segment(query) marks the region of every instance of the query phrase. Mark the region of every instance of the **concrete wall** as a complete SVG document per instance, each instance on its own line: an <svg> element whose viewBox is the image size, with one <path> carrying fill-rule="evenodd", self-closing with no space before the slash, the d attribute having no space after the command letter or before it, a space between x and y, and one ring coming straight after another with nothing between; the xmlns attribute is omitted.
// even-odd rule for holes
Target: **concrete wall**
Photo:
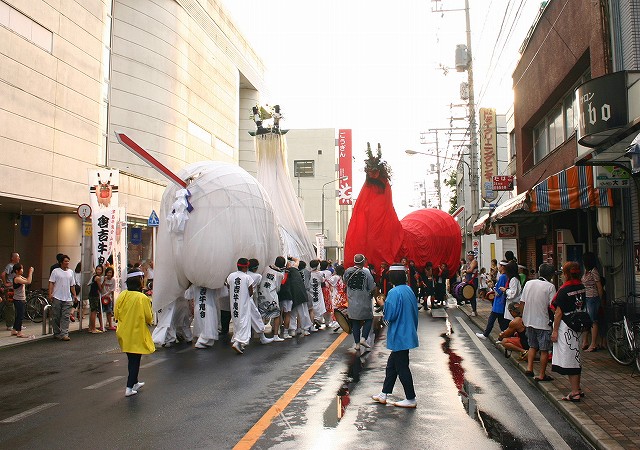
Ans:
<svg viewBox="0 0 640 450"><path fill-rule="evenodd" d="M7 0L4 7L12 17L19 17L20 23L6 24L0 30L0 94L2 101L0 109L0 174L9 176L0 176L0 195L18 193L25 198L74 205L86 200L86 168L95 163L99 148L99 110L103 19L107 15L101 0L86 0L82 5L73 1L51 2L28 0ZM44 48L42 40L33 35L27 36L23 28L28 25L41 34L50 35L51 49Z"/></svg>

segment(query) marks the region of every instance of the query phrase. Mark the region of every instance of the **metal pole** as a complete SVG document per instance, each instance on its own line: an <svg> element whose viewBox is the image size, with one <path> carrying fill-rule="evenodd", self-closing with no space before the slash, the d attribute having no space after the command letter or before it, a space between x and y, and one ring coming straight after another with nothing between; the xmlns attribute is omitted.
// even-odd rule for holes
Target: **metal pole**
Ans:
<svg viewBox="0 0 640 450"><path fill-rule="evenodd" d="M442 206L441 183L441 174L439 149L438 134L437 130L436 132L436 136L435 140L436 146L437 170L437 179L438 187L437 185L438 201L438 209L442 210Z"/></svg>
<svg viewBox="0 0 640 450"><path fill-rule="evenodd" d="M471 220L475 222L478 218L478 204L479 200L478 189L478 171L477 167L478 155L478 149L476 123L476 116L474 92L473 71L473 63L469 7L469 0L465 0L465 12L468 56L468 66L469 104L470 151L470 166L471 174L470 178L471 202Z"/></svg>
<svg viewBox="0 0 640 450"><path fill-rule="evenodd" d="M75 292L79 299L78 315L79 321L79 331L83 331L83 321L84 309L82 293L83 289L84 281L83 273L86 270L84 248L85 250L84 242L84 238L86 222L86 218L82 218L81 222L81 238L80 243L81 257L80 288L80 292Z"/></svg>
<svg viewBox="0 0 640 450"><path fill-rule="evenodd" d="M321 234L324 235L325 215L325 201L324 188L326 184L322 186L322 205L321 210L322 208L321 215Z"/></svg>

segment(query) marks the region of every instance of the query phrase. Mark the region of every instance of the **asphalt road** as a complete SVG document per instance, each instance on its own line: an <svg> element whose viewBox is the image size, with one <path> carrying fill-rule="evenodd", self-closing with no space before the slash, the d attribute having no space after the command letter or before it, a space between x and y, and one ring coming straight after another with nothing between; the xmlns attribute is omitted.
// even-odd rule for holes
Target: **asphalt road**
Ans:
<svg viewBox="0 0 640 450"><path fill-rule="evenodd" d="M101 335L73 334L70 343L47 340L0 350L2 388L0 392L0 448L183 448L232 449L243 437L257 449L303 449L336 446L348 448L591 448L554 407L489 343L477 340L465 315L451 309L449 320L434 319L420 312L420 348L411 351L411 364L418 401L417 410L408 410L372 403L370 396L380 391L388 352L385 348L384 333L380 334L372 351L360 356L348 350L353 341L347 337L332 351L340 335L326 331L266 346L254 341L241 356L219 343L207 351L179 345L143 357L140 378L147 383L137 396L125 398L126 356L119 352L114 332ZM399 381L393 394L398 398L404 398Z"/></svg>

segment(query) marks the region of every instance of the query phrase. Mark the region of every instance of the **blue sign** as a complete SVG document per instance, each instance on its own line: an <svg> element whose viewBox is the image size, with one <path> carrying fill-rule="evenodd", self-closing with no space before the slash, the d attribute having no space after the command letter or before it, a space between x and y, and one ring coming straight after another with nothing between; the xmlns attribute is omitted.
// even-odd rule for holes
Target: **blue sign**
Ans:
<svg viewBox="0 0 640 450"><path fill-rule="evenodd" d="M132 228L131 231L131 235L130 240L131 244L136 245L142 244L142 229L140 228Z"/></svg>
<svg viewBox="0 0 640 450"><path fill-rule="evenodd" d="M21 234L25 237L29 235L32 228L32 217L28 215L22 215L20 218L20 230Z"/></svg>
<svg viewBox="0 0 640 450"><path fill-rule="evenodd" d="M154 209L148 219L148 226L151 227L155 227L159 226L159 219Z"/></svg>

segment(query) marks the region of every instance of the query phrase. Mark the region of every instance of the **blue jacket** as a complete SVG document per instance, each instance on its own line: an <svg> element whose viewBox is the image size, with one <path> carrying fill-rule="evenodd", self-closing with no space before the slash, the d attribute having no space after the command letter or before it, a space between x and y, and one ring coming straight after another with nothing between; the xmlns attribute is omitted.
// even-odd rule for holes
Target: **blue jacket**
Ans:
<svg viewBox="0 0 640 450"><path fill-rule="evenodd" d="M417 333L418 319L418 311L416 297L412 289L406 285L398 285L390 290L386 298L384 306L384 320L388 322L387 337L387 348L393 351L408 350L419 346Z"/></svg>
<svg viewBox="0 0 640 450"><path fill-rule="evenodd" d="M499 276L494 288L495 295L492 307L492 312L500 314L504 314L506 302L506 294L499 289L501 287L507 287L509 281L507 275L504 273Z"/></svg>

